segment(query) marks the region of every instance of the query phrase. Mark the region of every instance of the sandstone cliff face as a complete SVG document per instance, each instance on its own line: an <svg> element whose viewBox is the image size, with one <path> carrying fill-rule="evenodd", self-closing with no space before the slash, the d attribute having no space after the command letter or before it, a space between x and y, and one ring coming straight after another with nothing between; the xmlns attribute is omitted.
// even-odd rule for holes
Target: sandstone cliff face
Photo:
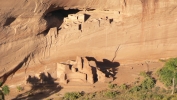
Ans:
<svg viewBox="0 0 177 100"><path fill-rule="evenodd" d="M101 60L102 58L108 59L111 61L117 61L121 63L126 63L138 61L144 61L177 56L177 33L176 35L177 27L177 0L77 0L77 2L74 0L20 0L16 1L8 0L0 0L0 68L0 76L4 77L4 79L22 67L27 70L28 67L45 65L45 64L58 61L63 61L69 59L73 59L77 56L91 56ZM67 13L67 9L75 9L84 10L77 13L85 13L91 16L89 18L86 22L82 23L82 30L77 29L78 24L71 24L63 29L64 22L63 21L64 15L60 11L64 12L64 8ZM86 10L94 10L90 11L83 12Z"/></svg>

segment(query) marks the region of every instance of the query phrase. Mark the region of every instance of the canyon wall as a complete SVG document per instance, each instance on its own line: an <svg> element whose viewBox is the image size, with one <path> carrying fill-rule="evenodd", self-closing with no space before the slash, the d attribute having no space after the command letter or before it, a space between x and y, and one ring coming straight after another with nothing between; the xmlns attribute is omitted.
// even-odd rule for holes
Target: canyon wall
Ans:
<svg viewBox="0 0 177 100"><path fill-rule="evenodd" d="M3 81L9 76L11 75L21 68L25 68L26 70L31 67L42 66L49 63L64 61L70 59L75 59L76 56L87 56L94 57L99 60L106 59L115 62L120 62L120 64L128 63L132 63L140 61L148 61L177 56L177 33L176 35L177 27L177 0L77 0L77 2L74 0L30 0L32 1L24 0L1 0L0 3L0 69L0 75ZM76 24L70 23L67 27L64 27L65 22L63 20L65 16L61 15L59 10L66 11L70 9L78 9L77 13L86 14L90 16L86 21L80 24L74 23ZM78 29L78 25L81 25L82 29Z"/></svg>

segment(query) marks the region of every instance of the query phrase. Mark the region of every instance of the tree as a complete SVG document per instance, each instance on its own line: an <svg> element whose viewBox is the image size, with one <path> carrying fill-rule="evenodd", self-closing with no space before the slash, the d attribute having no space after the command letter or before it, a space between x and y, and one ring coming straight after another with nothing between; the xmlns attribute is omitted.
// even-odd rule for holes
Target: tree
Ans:
<svg viewBox="0 0 177 100"><path fill-rule="evenodd" d="M171 86L172 88L172 95L174 92L175 86L175 82L177 79L177 58L172 58L168 60L165 64L163 68L158 71L158 74L161 82L162 82L167 86Z"/></svg>
<svg viewBox="0 0 177 100"><path fill-rule="evenodd" d="M2 91L4 95L6 95L10 93L9 87L6 85L5 84L2 88Z"/></svg>
<svg viewBox="0 0 177 100"><path fill-rule="evenodd" d="M10 93L10 90L8 86L6 85L2 86L2 83L0 81L0 87L1 85L0 90L0 100L5 100L4 97L4 95L6 95Z"/></svg>

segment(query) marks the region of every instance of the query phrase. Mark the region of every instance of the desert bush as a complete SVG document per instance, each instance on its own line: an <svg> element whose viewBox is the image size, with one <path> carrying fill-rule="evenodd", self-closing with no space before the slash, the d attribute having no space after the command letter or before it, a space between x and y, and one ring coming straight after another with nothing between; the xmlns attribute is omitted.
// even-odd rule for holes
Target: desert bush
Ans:
<svg viewBox="0 0 177 100"><path fill-rule="evenodd" d="M162 88L161 93L167 94L165 93L167 92L166 89Z"/></svg>
<svg viewBox="0 0 177 100"><path fill-rule="evenodd" d="M143 90L148 90L153 88L155 84L155 80L150 77L146 77L145 80L140 84L142 85L140 85Z"/></svg>
<svg viewBox="0 0 177 100"><path fill-rule="evenodd" d="M166 90L166 94L170 94L172 91L173 90L170 89Z"/></svg>
<svg viewBox="0 0 177 100"><path fill-rule="evenodd" d="M141 83L142 84L132 87L129 91L130 93L134 93L140 91L147 91L152 89L155 85L155 80L148 75L147 76L144 72L143 75L145 78Z"/></svg>
<svg viewBox="0 0 177 100"><path fill-rule="evenodd" d="M81 98L81 94L78 92L69 92L64 95L64 100L75 100L79 98L80 96Z"/></svg>
<svg viewBox="0 0 177 100"><path fill-rule="evenodd" d="M92 100L96 95L95 91L94 93L88 93L84 94L81 98L78 99L80 100Z"/></svg>
<svg viewBox="0 0 177 100"><path fill-rule="evenodd" d="M138 96L140 100L145 100L147 98L147 94L143 93L142 93Z"/></svg>
<svg viewBox="0 0 177 100"><path fill-rule="evenodd" d="M135 86L133 87L128 91L131 93L137 92L141 90L141 87L139 86Z"/></svg>
<svg viewBox="0 0 177 100"><path fill-rule="evenodd" d="M96 93L91 93L91 95L90 93L88 97L91 99L95 97Z"/></svg>
<svg viewBox="0 0 177 100"><path fill-rule="evenodd" d="M170 98L172 100L177 100L177 96L176 95Z"/></svg>
<svg viewBox="0 0 177 100"><path fill-rule="evenodd" d="M155 92L159 92L160 91L160 87L155 87L154 90Z"/></svg>
<svg viewBox="0 0 177 100"><path fill-rule="evenodd" d="M16 87L19 92L20 92L24 90L24 87L20 86L18 86Z"/></svg>
<svg viewBox="0 0 177 100"><path fill-rule="evenodd" d="M144 77L145 78L142 82L140 86L141 86L143 90L150 89L152 89L154 87L155 83L155 81L150 75L143 71L144 72L140 72L140 75Z"/></svg>
<svg viewBox="0 0 177 100"><path fill-rule="evenodd" d="M156 100L161 100L165 97L163 95L159 94L153 94L153 95L152 99L153 98Z"/></svg>
<svg viewBox="0 0 177 100"><path fill-rule="evenodd" d="M109 98L115 98L117 94L117 92L116 91L112 91L108 90L109 91L106 91L104 95Z"/></svg>
<svg viewBox="0 0 177 100"><path fill-rule="evenodd" d="M162 100L177 100L176 96L177 97L176 95L175 95L165 95Z"/></svg>
<svg viewBox="0 0 177 100"><path fill-rule="evenodd" d="M10 93L10 90L8 86L6 85L5 84L2 88L2 93L3 91L4 95L6 95Z"/></svg>
<svg viewBox="0 0 177 100"><path fill-rule="evenodd" d="M148 72L143 71L139 73L141 74L140 75L146 78L147 77L148 77L150 76L146 73Z"/></svg>
<svg viewBox="0 0 177 100"><path fill-rule="evenodd" d="M126 84L122 84L120 87L121 90L127 90L127 88L128 88Z"/></svg>
<svg viewBox="0 0 177 100"><path fill-rule="evenodd" d="M113 84L109 83L108 86L110 89L115 89L117 86L117 84Z"/></svg>
<svg viewBox="0 0 177 100"><path fill-rule="evenodd" d="M90 100L89 97L87 97L82 100Z"/></svg>
<svg viewBox="0 0 177 100"><path fill-rule="evenodd" d="M3 85L1 81L0 84L0 100L5 100L4 97L4 95L6 95L10 93L10 90L8 86L7 85L1 86Z"/></svg>

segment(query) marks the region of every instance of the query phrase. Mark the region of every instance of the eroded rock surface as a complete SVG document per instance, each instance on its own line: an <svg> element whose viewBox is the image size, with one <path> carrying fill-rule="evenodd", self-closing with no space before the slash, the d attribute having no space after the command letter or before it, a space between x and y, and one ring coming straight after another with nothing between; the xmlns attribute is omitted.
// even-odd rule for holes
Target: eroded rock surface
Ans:
<svg viewBox="0 0 177 100"><path fill-rule="evenodd" d="M37 67L44 68L40 66L53 62L64 61L68 59L75 59L76 56L91 56L100 59L106 58L112 61L118 61L121 63L126 63L139 61L152 60L162 58L174 57L177 56L177 41L176 37L177 25L177 13L177 1L175 0L99 0L77 0L77 2L74 0L20 0L16 1L8 0L0 0L0 68L1 81L5 81L7 77L14 74L20 68L24 69L24 74L30 68ZM70 14L87 16L87 19L83 22L72 21L68 24L63 20ZM68 10L70 9L76 9L74 10Z"/></svg>

